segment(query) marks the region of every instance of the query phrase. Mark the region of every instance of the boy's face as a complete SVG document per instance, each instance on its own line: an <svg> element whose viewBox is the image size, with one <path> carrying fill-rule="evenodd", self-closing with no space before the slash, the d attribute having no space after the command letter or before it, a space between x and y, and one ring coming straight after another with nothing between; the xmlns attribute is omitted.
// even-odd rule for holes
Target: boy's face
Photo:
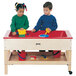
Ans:
<svg viewBox="0 0 76 76"><path fill-rule="evenodd" d="M47 7L45 8L43 8L44 14L46 15L50 15L50 13L52 10L51 8L51 10Z"/></svg>
<svg viewBox="0 0 76 76"><path fill-rule="evenodd" d="M21 15L22 17L24 13L24 9L23 8L19 8L17 12L17 15L21 17Z"/></svg>

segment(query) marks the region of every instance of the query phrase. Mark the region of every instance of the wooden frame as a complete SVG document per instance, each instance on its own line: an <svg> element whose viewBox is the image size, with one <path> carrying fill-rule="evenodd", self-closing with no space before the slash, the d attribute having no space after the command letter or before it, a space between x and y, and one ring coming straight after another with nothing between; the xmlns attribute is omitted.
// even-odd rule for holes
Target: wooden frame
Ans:
<svg viewBox="0 0 76 76"><path fill-rule="evenodd" d="M41 65L45 65L43 64L50 65L68 65L68 71L71 71L71 54L72 50L71 47L72 43L71 45L72 41L71 40L72 38L69 32L70 31L66 31L66 33L68 37L69 38L63 39L14 39L8 38L9 32L7 32L4 38L4 51L5 55L4 53L5 63L5 74L9 73L8 72L8 65L17 64L15 65L20 64L25 65L26 64L39 65L37 64ZM41 61L41 60L36 61L32 61L28 60L26 61L10 60L11 56L12 58L10 50L65 50L64 54L66 55L61 57L63 57L63 59L60 58L59 60L55 59L57 60L52 59L52 60Z"/></svg>
<svg viewBox="0 0 76 76"><path fill-rule="evenodd" d="M5 50L5 74L7 74L8 73L8 65L13 65L14 64L14 65L18 65L19 64L19 65L30 65L31 63L32 65L68 65L68 71L71 71L71 50L66 50L66 52L62 52L61 57L60 58L56 58L56 59L55 58L51 58L51 60L36 60L35 61L33 60L32 62L31 60L26 60L26 61L19 61L16 56L12 56L11 53L9 50ZM14 60L13 58L15 58ZM13 58L10 58L13 57ZM16 58L15 57L16 57Z"/></svg>
<svg viewBox="0 0 76 76"><path fill-rule="evenodd" d="M54 50L55 49L55 50L64 50L65 49L65 50L70 50L71 49L71 40L70 39L6 39L4 40L4 44L5 44L5 50L8 50L9 49L9 50L14 50L15 49L15 50L18 50L18 49L20 50L22 49L25 50L26 49L26 50L39 50L40 48L41 50L50 50L51 49L51 50ZM11 44L13 44L11 45ZM48 45L48 44L50 44ZM13 45L13 46L12 46ZM22 46L23 45L23 46ZM63 46L64 45L64 46Z"/></svg>

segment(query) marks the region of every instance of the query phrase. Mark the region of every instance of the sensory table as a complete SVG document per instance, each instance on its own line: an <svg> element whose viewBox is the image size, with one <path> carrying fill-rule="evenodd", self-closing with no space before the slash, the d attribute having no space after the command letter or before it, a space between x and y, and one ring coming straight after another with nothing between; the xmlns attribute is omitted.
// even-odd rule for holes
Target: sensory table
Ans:
<svg viewBox="0 0 76 76"><path fill-rule="evenodd" d="M71 67L71 60L72 44L72 37L69 31L67 30L61 30L53 31L48 34L50 36L48 37L39 37L39 35L44 34L45 34L45 31L38 31L34 33L30 31L32 30L29 30L25 31L28 33L24 36L26 37L19 37L17 34L16 36L12 36L12 35L11 31L7 31L4 37L3 36L4 40L4 48L5 64L5 74L9 73L8 72L8 65L17 64L15 65L20 64L24 65L22 64L26 64L39 65L37 64L42 65L68 65L68 70L69 74L72 74ZM28 52L28 55L35 54L35 55L40 53L38 51L37 53L32 51L31 53L31 50L62 50L60 51L65 50L64 52L61 52L61 57L59 58L54 58L51 56L47 58L49 59L45 60L39 58L39 56L37 60L33 60L31 61L27 56L26 61L20 61L19 62L18 57L16 54L15 56L11 54L11 51L9 50L30 50L30 52ZM49 52L47 53L49 54L51 53ZM48 52L44 52L46 53Z"/></svg>

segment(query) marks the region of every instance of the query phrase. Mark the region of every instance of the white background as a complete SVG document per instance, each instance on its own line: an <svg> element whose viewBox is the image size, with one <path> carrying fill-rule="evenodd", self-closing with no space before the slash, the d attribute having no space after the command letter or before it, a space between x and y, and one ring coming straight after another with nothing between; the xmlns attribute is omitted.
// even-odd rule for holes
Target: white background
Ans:
<svg viewBox="0 0 76 76"><path fill-rule="evenodd" d="M7 30L10 30L11 19L13 15L17 14L16 13L14 3L15 5L15 2L25 3L27 6L28 11L26 12L25 10L25 13L28 17L30 25L29 29L31 30L36 25L37 21L39 18L43 13L43 5L47 0L0 0L0 76L4 76L4 51L3 46L4 48L3 37L4 35ZM74 0L48 0L50 1L53 3L53 11L51 13L56 17L58 25L58 29L56 30L69 30L71 33L73 37L72 50L72 69L73 73L72 76L76 76L76 70L75 72L76 68L76 1ZM20 75L27 76L25 75L30 76L69 76L68 71L68 69L66 65L10 65L8 68L9 72L8 70L8 76L16 76L14 75L22 76Z"/></svg>

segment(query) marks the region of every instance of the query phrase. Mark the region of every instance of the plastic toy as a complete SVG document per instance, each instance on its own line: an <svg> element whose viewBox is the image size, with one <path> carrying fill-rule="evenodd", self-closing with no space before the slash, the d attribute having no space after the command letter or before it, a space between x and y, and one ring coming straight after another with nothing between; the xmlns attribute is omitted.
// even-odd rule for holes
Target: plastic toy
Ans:
<svg viewBox="0 0 76 76"><path fill-rule="evenodd" d="M23 30L18 29L19 38L20 37L25 37L26 31L25 29Z"/></svg>
<svg viewBox="0 0 76 76"><path fill-rule="evenodd" d="M40 55L44 57L42 58L46 58L46 56L45 55Z"/></svg>
<svg viewBox="0 0 76 76"><path fill-rule="evenodd" d="M21 51L21 52L18 50L17 49L18 53L19 61L25 61L26 59L26 52L25 51Z"/></svg>
<svg viewBox="0 0 76 76"><path fill-rule="evenodd" d="M31 60L36 60L36 56L30 56L31 58Z"/></svg>
<svg viewBox="0 0 76 76"><path fill-rule="evenodd" d="M40 59L47 60L48 58L41 57Z"/></svg>
<svg viewBox="0 0 76 76"><path fill-rule="evenodd" d="M46 28L45 36L48 32L49 33L51 32L47 29L49 28Z"/></svg>
<svg viewBox="0 0 76 76"><path fill-rule="evenodd" d="M57 51L59 50L54 50L53 53L53 57L55 58L59 58L61 55L61 50Z"/></svg>
<svg viewBox="0 0 76 76"><path fill-rule="evenodd" d="M42 34L42 35L39 36L41 37L49 37L49 35Z"/></svg>
<svg viewBox="0 0 76 76"><path fill-rule="evenodd" d="M47 55L40 55L42 56L41 59L45 60L49 59L45 56Z"/></svg>
<svg viewBox="0 0 76 76"><path fill-rule="evenodd" d="M45 32L46 30L45 34L39 35L39 37L48 37L50 36L46 34L50 33L50 32L47 27L46 29Z"/></svg>

